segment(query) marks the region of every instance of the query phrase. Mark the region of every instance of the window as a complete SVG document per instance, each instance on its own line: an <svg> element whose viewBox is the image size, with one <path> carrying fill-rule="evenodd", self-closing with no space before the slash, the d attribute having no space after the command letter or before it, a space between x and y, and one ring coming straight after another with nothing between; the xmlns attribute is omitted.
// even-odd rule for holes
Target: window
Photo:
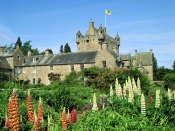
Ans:
<svg viewBox="0 0 175 131"><path fill-rule="evenodd" d="M74 65L69 66L71 67L71 72L75 71L74 70Z"/></svg>
<svg viewBox="0 0 175 131"><path fill-rule="evenodd" d="M53 71L53 66L50 66L50 71Z"/></svg>
<svg viewBox="0 0 175 131"><path fill-rule="evenodd" d="M20 56L17 56L17 59L20 60Z"/></svg>
<svg viewBox="0 0 175 131"><path fill-rule="evenodd" d="M36 62L36 57L34 57L33 60L33 62Z"/></svg>
<svg viewBox="0 0 175 131"><path fill-rule="evenodd" d="M35 84L35 78L33 78L32 83Z"/></svg>
<svg viewBox="0 0 175 131"><path fill-rule="evenodd" d="M80 70L83 70L84 68L84 64L80 64Z"/></svg>
<svg viewBox="0 0 175 131"><path fill-rule="evenodd" d="M106 68L106 61L102 61L102 67Z"/></svg>

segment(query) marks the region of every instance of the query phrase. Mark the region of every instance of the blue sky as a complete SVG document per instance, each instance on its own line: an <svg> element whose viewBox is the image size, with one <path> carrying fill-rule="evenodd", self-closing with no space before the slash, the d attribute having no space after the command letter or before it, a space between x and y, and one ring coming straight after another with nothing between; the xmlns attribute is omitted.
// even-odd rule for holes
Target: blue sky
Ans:
<svg viewBox="0 0 175 131"><path fill-rule="evenodd" d="M112 15L106 17L106 23L107 33L114 38L118 31L121 41L120 50L120 54L130 53L134 56L134 50L141 52L148 52L151 48L158 62L158 66L164 66L167 68L172 68L173 62L175 59L175 0L102 0L57 0L0 0L0 46L9 45L16 42L19 35L23 43L31 39L32 48L38 48L40 52L48 48L52 49L54 53L59 53L60 46L69 43L70 46L73 52L76 52L76 42L75 38L77 32L79 29L84 36L89 27L89 23L92 18L96 27L97 29L100 25L105 26L105 9L111 10Z"/></svg>

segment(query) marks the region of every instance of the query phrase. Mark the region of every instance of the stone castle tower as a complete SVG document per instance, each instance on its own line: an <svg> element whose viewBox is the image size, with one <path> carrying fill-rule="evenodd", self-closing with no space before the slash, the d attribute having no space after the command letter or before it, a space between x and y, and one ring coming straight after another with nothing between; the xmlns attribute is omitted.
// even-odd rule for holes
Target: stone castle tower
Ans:
<svg viewBox="0 0 175 131"><path fill-rule="evenodd" d="M94 22L92 21L90 21L90 25L88 30L86 34L85 35L84 37L79 30L76 35L77 51L77 52L88 51L99 51L105 48L107 48L109 50L113 50L118 56L119 54L120 38L118 34L117 34L115 38L110 37L106 32L106 28L101 26L98 29L94 27Z"/></svg>

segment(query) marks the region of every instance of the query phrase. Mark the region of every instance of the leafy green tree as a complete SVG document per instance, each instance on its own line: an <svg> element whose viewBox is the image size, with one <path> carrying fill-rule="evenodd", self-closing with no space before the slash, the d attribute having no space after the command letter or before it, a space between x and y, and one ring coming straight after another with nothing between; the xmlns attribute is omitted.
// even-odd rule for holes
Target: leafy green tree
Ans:
<svg viewBox="0 0 175 131"><path fill-rule="evenodd" d="M157 80L158 75L157 77L157 71L158 67L157 64L157 60L154 55L154 52L152 56L153 58L153 79L156 80Z"/></svg>
<svg viewBox="0 0 175 131"><path fill-rule="evenodd" d="M32 50L32 47L30 43L32 41L29 41L25 42L23 46L20 47L21 50L25 56L26 56L29 50Z"/></svg>
<svg viewBox="0 0 175 131"><path fill-rule="evenodd" d="M157 80L161 80L162 81L165 75L169 73L173 73L173 70L166 68L163 66L162 66L158 68L157 71Z"/></svg>
<svg viewBox="0 0 175 131"><path fill-rule="evenodd" d="M172 67L174 72L175 72L175 60Z"/></svg>
<svg viewBox="0 0 175 131"><path fill-rule="evenodd" d="M36 48L37 49L32 49L33 53L33 55L39 55L40 54L38 49Z"/></svg>
<svg viewBox="0 0 175 131"><path fill-rule="evenodd" d="M72 52L71 51L71 49L69 45L68 44L67 42L64 47L64 53Z"/></svg>
<svg viewBox="0 0 175 131"><path fill-rule="evenodd" d="M63 53L63 45L61 45L60 48L60 53Z"/></svg>
<svg viewBox="0 0 175 131"><path fill-rule="evenodd" d="M15 49L18 44L20 48L22 46L22 42L21 41L19 36L15 44Z"/></svg>

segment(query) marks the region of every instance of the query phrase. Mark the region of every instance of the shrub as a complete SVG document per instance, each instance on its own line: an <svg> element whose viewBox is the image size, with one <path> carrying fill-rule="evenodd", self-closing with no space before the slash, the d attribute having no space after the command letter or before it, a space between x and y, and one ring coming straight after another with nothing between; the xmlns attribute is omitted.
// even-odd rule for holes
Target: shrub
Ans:
<svg viewBox="0 0 175 131"><path fill-rule="evenodd" d="M164 81L164 85L167 90L168 88L174 90L175 90L175 73L169 73L165 75L163 79Z"/></svg>

